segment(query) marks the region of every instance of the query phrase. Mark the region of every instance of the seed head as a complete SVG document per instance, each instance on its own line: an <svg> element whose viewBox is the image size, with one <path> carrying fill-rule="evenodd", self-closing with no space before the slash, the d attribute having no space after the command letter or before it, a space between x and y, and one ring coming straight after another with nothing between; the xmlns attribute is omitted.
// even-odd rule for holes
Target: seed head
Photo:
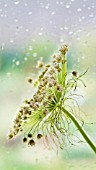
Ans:
<svg viewBox="0 0 96 170"><path fill-rule="evenodd" d="M11 128L8 136L9 138L10 139L16 136L20 132L24 133L24 136L28 136L23 138L23 142L27 142L28 140L28 145L33 146L35 145L34 137L38 136L37 137L37 139L43 138L48 144L48 135L50 141L50 137L54 143L58 148L59 145L60 149L62 146L69 138L68 134L70 134L69 129L70 131L70 121L66 116L65 118L65 114L62 114L62 108L64 107L68 107L68 109L72 111L70 112L74 112L73 106L74 104L73 100L74 100L71 96L71 91L75 88L73 87L77 87L77 81L80 80L73 77L77 77L77 72L75 71L72 72L71 78L70 79L67 75L66 64L67 64L65 56L68 50L68 45L64 45L60 47L59 54L53 56L53 60L50 64L46 64L35 82L33 82L34 86L37 86L37 89L31 99L25 100L25 105L21 107L16 117L13 122L12 128ZM42 68L44 64L42 61L38 61L37 64L36 68ZM32 79L30 77L27 82L32 83ZM81 81L81 76L80 79ZM69 101L70 98L70 103Z"/></svg>

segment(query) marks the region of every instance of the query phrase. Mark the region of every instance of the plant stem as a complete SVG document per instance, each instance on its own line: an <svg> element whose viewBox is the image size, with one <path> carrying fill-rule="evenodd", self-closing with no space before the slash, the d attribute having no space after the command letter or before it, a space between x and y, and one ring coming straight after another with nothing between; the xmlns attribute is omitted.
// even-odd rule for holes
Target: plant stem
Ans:
<svg viewBox="0 0 96 170"><path fill-rule="evenodd" d="M66 110L63 106L62 108L63 112L69 117L76 126L79 131L85 140L89 145L96 155L96 146L92 140L90 138L82 126L74 115Z"/></svg>
<svg viewBox="0 0 96 170"><path fill-rule="evenodd" d="M62 83L65 88L65 82L67 69L67 59L65 58L68 58L64 55L63 57L64 59L62 63L62 78L63 82Z"/></svg>

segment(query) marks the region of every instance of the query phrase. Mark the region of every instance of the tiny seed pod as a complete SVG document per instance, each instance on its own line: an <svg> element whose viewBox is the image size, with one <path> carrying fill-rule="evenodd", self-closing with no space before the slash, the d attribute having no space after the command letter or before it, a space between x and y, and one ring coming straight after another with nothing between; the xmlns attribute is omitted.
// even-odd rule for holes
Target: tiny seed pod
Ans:
<svg viewBox="0 0 96 170"><path fill-rule="evenodd" d="M27 143L27 138L25 136L23 139L24 144L26 141Z"/></svg>
<svg viewBox="0 0 96 170"><path fill-rule="evenodd" d="M42 134L38 134L37 137L37 139L40 139L44 136Z"/></svg>
<svg viewBox="0 0 96 170"><path fill-rule="evenodd" d="M28 135L29 138L32 138L32 134L30 132Z"/></svg>
<svg viewBox="0 0 96 170"><path fill-rule="evenodd" d="M74 71L72 72L73 76L77 77L77 73L78 72Z"/></svg>
<svg viewBox="0 0 96 170"><path fill-rule="evenodd" d="M21 127L20 131L22 132L23 130Z"/></svg>
<svg viewBox="0 0 96 170"><path fill-rule="evenodd" d="M31 115L31 111L28 111L28 114Z"/></svg>
<svg viewBox="0 0 96 170"><path fill-rule="evenodd" d="M62 92L62 86L58 85L57 86L57 90L58 92Z"/></svg>
<svg viewBox="0 0 96 170"><path fill-rule="evenodd" d="M46 108L43 112L44 115L46 116L48 114L48 110Z"/></svg>
<svg viewBox="0 0 96 170"><path fill-rule="evenodd" d="M57 58L56 59L59 64L60 62L62 59L63 58L59 55L55 57Z"/></svg>
<svg viewBox="0 0 96 170"><path fill-rule="evenodd" d="M44 63L42 61L38 61L36 67L36 68L40 68L43 67Z"/></svg>
<svg viewBox="0 0 96 170"><path fill-rule="evenodd" d="M23 120L26 120L27 118L27 116L23 116Z"/></svg>
<svg viewBox="0 0 96 170"><path fill-rule="evenodd" d="M45 107L48 106L48 102L46 101L44 102L43 103L43 104Z"/></svg>
<svg viewBox="0 0 96 170"><path fill-rule="evenodd" d="M24 101L27 105L28 101L28 100L24 100Z"/></svg>
<svg viewBox="0 0 96 170"><path fill-rule="evenodd" d="M21 124L19 124L18 127L21 127Z"/></svg>
<svg viewBox="0 0 96 170"><path fill-rule="evenodd" d="M49 82L48 86L49 84L49 87L51 87L53 86L53 83Z"/></svg>
<svg viewBox="0 0 96 170"><path fill-rule="evenodd" d="M57 68L59 69L56 71L60 72L61 70L61 68Z"/></svg>
<svg viewBox="0 0 96 170"><path fill-rule="evenodd" d="M18 124L19 123L19 119L17 117L14 121L14 123Z"/></svg>
<svg viewBox="0 0 96 170"><path fill-rule="evenodd" d="M50 64L46 64L45 67L48 68L50 67Z"/></svg>
<svg viewBox="0 0 96 170"><path fill-rule="evenodd" d="M11 134L9 134L8 138L11 139L13 138L13 135Z"/></svg>
<svg viewBox="0 0 96 170"><path fill-rule="evenodd" d="M31 83L32 83L32 78L28 78L28 82Z"/></svg>
<svg viewBox="0 0 96 170"><path fill-rule="evenodd" d="M35 145L35 142L32 138L30 141L29 139L28 145L33 146Z"/></svg>
<svg viewBox="0 0 96 170"><path fill-rule="evenodd" d="M50 101L53 99L53 95L49 95L48 97L48 101L49 99Z"/></svg>

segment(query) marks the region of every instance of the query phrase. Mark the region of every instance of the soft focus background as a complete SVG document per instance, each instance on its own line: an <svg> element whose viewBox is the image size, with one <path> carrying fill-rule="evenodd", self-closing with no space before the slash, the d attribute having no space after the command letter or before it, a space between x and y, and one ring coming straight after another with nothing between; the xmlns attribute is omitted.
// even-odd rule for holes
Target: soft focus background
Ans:
<svg viewBox="0 0 96 170"><path fill-rule="evenodd" d="M35 90L26 81L27 77L32 76L36 76L37 72L35 68L36 61L43 56L45 62L50 61L50 55L57 51L61 44L66 43L70 46L68 54L68 70L76 70L80 73L83 73L88 67L88 71L83 79L85 82L87 87L82 89L85 98L82 103L80 100L81 109L86 113L86 116L83 115L85 122L90 122L96 123L96 0L0 0L0 170L39 170L43 169L70 170L85 170L96 169L96 158L94 154L90 148L85 144L81 144L76 146L72 146L65 149L57 155L54 151L45 149L43 145L39 143L37 147L31 148L24 144L22 142L21 136L14 139L10 142L7 141L8 130L10 126L15 115L25 99L31 97ZM86 130L94 141L96 144L96 124L85 124L84 126Z"/></svg>

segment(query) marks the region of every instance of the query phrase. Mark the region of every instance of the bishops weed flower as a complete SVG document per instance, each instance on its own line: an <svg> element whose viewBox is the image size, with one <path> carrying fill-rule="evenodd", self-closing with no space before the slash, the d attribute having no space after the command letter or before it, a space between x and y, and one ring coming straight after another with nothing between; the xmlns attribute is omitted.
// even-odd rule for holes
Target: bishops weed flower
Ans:
<svg viewBox="0 0 96 170"><path fill-rule="evenodd" d="M36 144L36 140L39 139L44 138L42 139L46 141L46 143L50 142L50 138L57 147L63 148L64 145L65 147L66 142L72 143L70 130L72 126L72 122L84 138L85 140L93 150L96 154L96 147L92 140L89 138L87 134L83 128L81 123L80 108L77 101L75 100L73 96L81 97L81 94L77 95L75 92L80 82L85 86L85 84L82 79L86 72L82 74L77 73L77 71L72 71L72 73L68 73L67 70L67 57L68 45L62 45L58 53L53 55L53 59L51 63L45 65L41 61L37 63L37 68L39 68L43 67L43 70L34 83L30 77L28 80L29 83L33 83L34 86L37 86L37 90L36 92L31 99L29 99L25 100L25 105L21 107L14 121L13 120L13 125L10 129L9 136L8 134L9 139L10 139L14 138L17 134L22 133L24 134L23 142L29 144L27 145L33 146Z"/></svg>

